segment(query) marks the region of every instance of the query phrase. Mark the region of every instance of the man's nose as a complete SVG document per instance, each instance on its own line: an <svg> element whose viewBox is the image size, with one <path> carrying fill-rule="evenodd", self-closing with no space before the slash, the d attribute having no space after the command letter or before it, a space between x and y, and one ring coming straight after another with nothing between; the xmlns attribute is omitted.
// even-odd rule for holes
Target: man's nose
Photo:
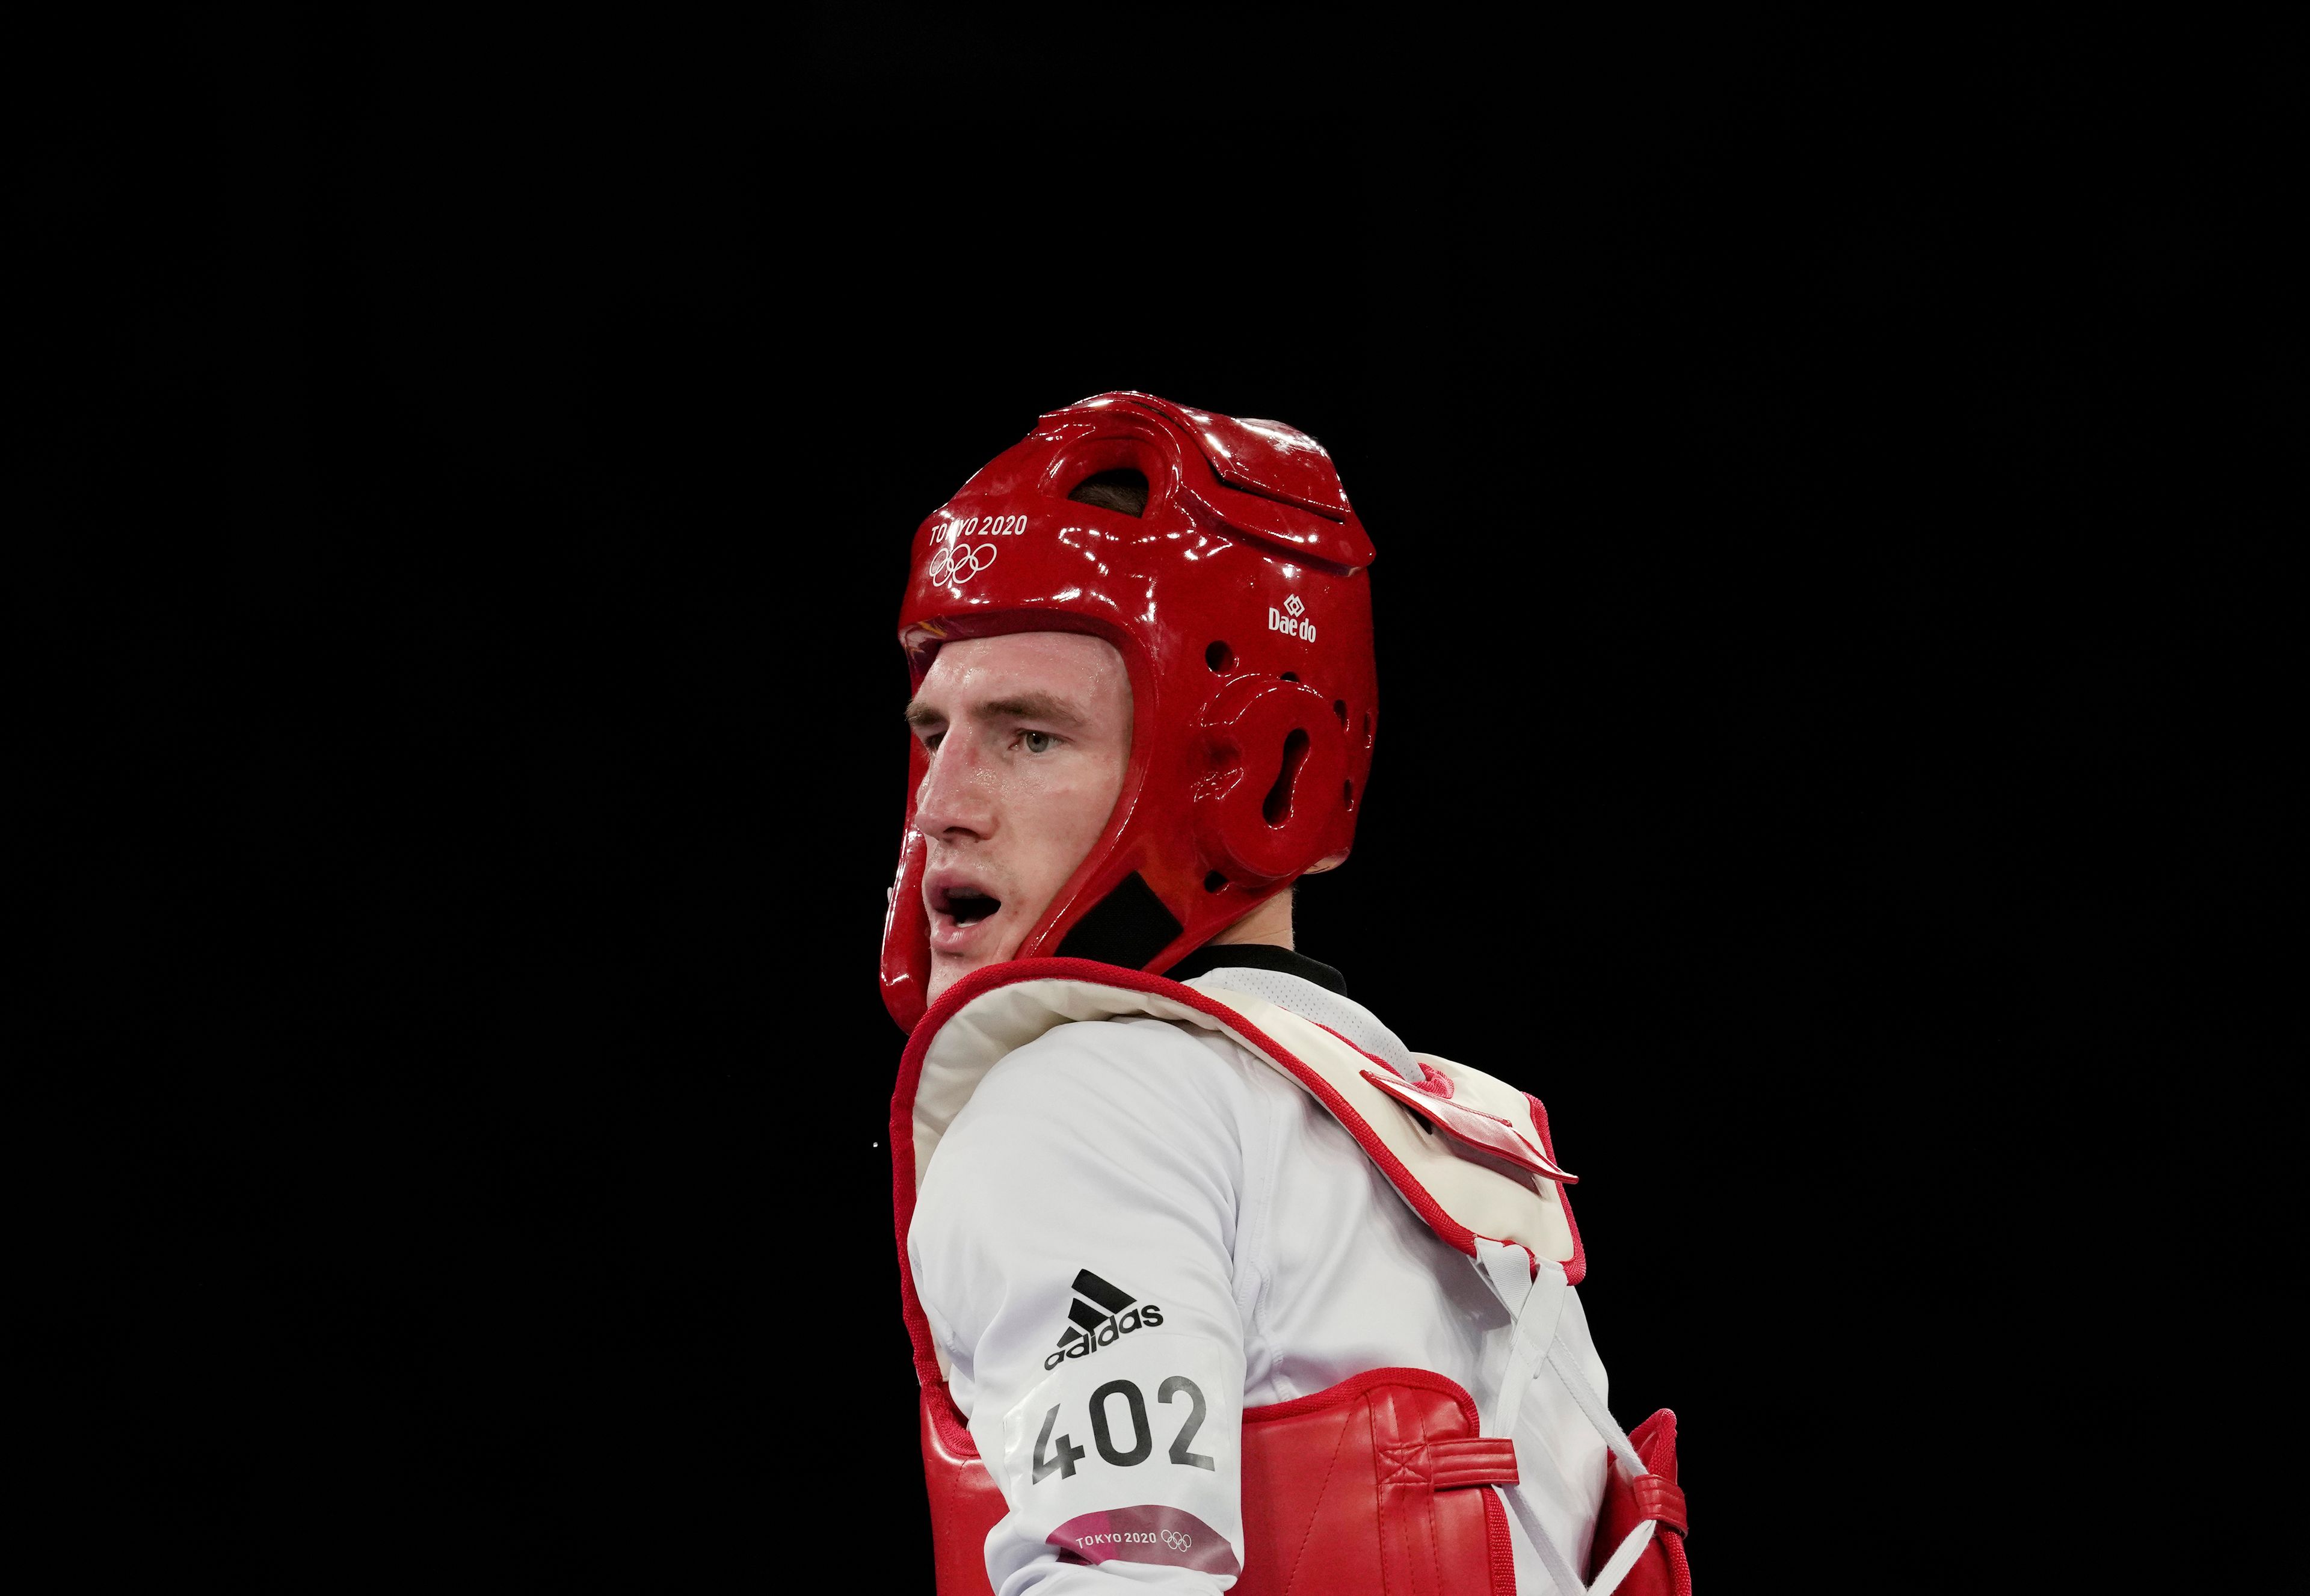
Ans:
<svg viewBox="0 0 2310 1596"><path fill-rule="evenodd" d="M967 739L950 734L930 756L929 768L918 791L915 826L925 837L990 837L994 829L990 773Z"/></svg>

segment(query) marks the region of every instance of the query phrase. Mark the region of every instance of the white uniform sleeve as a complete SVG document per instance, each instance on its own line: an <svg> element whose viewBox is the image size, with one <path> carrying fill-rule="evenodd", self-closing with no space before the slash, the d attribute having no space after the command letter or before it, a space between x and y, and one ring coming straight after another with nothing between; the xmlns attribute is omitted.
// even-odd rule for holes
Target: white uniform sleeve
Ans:
<svg viewBox="0 0 2310 1596"><path fill-rule="evenodd" d="M977 1447L1012 1508L986 1545L989 1580L1000 1596L1090 1596L1129 1591L1203 1595L1229 1589L1241 1567L1240 1452L1245 1356L1232 1264L1247 1106L1239 1048L1151 1019L1066 1025L996 1064L942 1140L922 1189L908 1242L915 1280Z"/></svg>

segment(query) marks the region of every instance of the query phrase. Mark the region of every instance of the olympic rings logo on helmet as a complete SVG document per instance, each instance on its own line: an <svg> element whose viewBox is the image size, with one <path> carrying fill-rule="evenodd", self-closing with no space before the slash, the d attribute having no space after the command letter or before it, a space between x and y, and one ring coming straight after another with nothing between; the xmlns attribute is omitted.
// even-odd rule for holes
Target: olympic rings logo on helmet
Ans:
<svg viewBox="0 0 2310 1596"><path fill-rule="evenodd" d="M996 546L990 542L974 545L950 541L942 546L927 564L925 574L934 582L959 585L965 583L994 563L997 553Z"/></svg>

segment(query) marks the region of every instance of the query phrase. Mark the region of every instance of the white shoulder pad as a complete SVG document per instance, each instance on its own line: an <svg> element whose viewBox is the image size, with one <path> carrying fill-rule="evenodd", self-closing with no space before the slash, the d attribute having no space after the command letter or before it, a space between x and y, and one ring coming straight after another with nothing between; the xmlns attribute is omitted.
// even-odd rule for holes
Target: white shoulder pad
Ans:
<svg viewBox="0 0 2310 1596"><path fill-rule="evenodd" d="M1062 1024L1146 1015L1227 1035L1309 1092L1346 1127L1418 1213L1455 1247L1472 1256L1477 1236L1523 1246L1539 1259L1569 1262L1576 1248L1558 1180L1540 1171L1555 1170L1529 1097L1480 1071L1429 1056L1422 1061L1448 1085L1432 1105L1372 1079L1394 1073L1330 1031L1262 998L1241 993L1197 991L1179 984L1076 960L1036 960L994 967L971 980L968 999L944 1014L929 1016L908 1053L915 1079L902 1070L900 1096L912 1089L908 1115L914 1189L918 1189L944 1133L994 1063ZM1491 1157L1455 1131L1448 1117L1455 1103L1506 1125L1536 1153L1521 1169L1513 1157Z"/></svg>

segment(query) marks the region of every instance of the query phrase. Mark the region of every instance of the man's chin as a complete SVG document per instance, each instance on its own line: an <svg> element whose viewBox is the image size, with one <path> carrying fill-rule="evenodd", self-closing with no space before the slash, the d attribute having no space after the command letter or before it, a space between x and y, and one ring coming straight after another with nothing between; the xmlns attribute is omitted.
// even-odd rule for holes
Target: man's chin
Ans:
<svg viewBox="0 0 2310 1596"><path fill-rule="evenodd" d="M925 1002L935 1003L951 986L973 971L1006 961L1010 956L1010 950L963 953L941 953L934 950L925 991Z"/></svg>

